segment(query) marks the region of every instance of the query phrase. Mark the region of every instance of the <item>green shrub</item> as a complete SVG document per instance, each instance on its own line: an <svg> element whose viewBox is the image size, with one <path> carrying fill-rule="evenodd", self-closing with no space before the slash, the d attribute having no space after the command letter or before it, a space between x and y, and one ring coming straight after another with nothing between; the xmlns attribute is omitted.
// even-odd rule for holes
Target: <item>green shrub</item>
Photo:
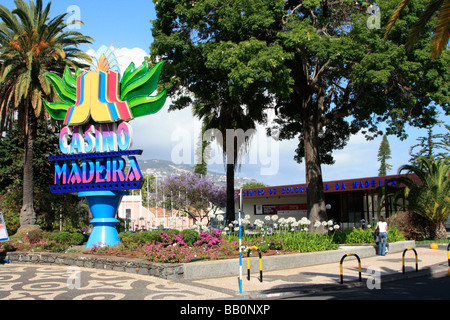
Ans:
<svg viewBox="0 0 450 320"><path fill-rule="evenodd" d="M53 240L49 240L44 238L42 239L41 239L39 243L35 244L31 250L35 252L46 251L58 253L66 252L68 245L59 243Z"/></svg>
<svg viewBox="0 0 450 320"><path fill-rule="evenodd" d="M333 241L332 237L326 234L324 235L318 233L298 232L288 232L277 235L276 238L282 239L282 245L284 250L296 251L303 252L311 252L320 251L333 250L337 249L337 245Z"/></svg>
<svg viewBox="0 0 450 320"><path fill-rule="evenodd" d="M187 245L191 245L197 241L199 240L199 233L197 232L198 231L185 229L186 230L183 230L179 233L182 235L183 239Z"/></svg>
<svg viewBox="0 0 450 320"><path fill-rule="evenodd" d="M120 241L121 241L123 246L128 249L133 250L144 244L148 242L150 242L156 239L156 233L150 232L142 232L138 233L120 233L119 236Z"/></svg>
<svg viewBox="0 0 450 320"><path fill-rule="evenodd" d="M371 234L373 230L369 228L350 228L343 230L341 230L335 233L334 238L334 242L340 244L360 244L375 243L373 235Z"/></svg>
<svg viewBox="0 0 450 320"><path fill-rule="evenodd" d="M168 230L156 230L143 232L133 233L120 233L119 238L122 243L124 247L133 250L141 246L153 241L158 242L163 242L163 237L160 235L164 234L170 235L173 234L178 235L181 231L174 229L170 229Z"/></svg>
<svg viewBox="0 0 450 320"><path fill-rule="evenodd" d="M137 244L142 245L148 242L157 241L160 239L160 231L156 230L153 231L143 232L141 232L132 234L131 237L134 238L137 243Z"/></svg>
<svg viewBox="0 0 450 320"><path fill-rule="evenodd" d="M9 241L8 241L1 243L0 248L5 251L14 251L15 249L14 245Z"/></svg>
<svg viewBox="0 0 450 320"><path fill-rule="evenodd" d="M338 244L368 244L370 243L375 244L375 239L372 233L375 229L368 228L362 229L364 228L350 228L348 229L342 230L335 233L334 238L334 242ZM387 234L387 242L391 242L404 241L405 239L402 234L397 228L393 227L389 227Z"/></svg>
<svg viewBox="0 0 450 320"><path fill-rule="evenodd" d="M34 229L27 232L24 237L25 242L27 242L30 244L34 244L39 242L43 237L44 232L40 229Z"/></svg>
<svg viewBox="0 0 450 320"><path fill-rule="evenodd" d="M47 239L51 241L54 241L63 245L70 246L76 245L80 245L85 241L85 237L83 234L79 233L72 233L60 231L54 231L52 232L47 232L43 233L42 238Z"/></svg>
<svg viewBox="0 0 450 320"><path fill-rule="evenodd" d="M387 237L387 242L394 242L401 241L405 241L405 238L400 230L395 227L390 226L388 230Z"/></svg>

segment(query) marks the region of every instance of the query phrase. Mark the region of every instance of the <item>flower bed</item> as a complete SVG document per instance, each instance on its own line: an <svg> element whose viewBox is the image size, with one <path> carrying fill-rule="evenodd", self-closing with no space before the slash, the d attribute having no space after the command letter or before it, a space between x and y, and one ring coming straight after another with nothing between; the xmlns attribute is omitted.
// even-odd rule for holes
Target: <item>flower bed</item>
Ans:
<svg viewBox="0 0 450 320"><path fill-rule="evenodd" d="M150 232L130 233L123 233L119 235L122 244L114 247L103 247L99 246L92 249L90 253L97 254L108 254L138 256L156 262L176 263L185 262L201 259L215 260L220 259L237 258L239 253L238 223L235 221L228 226L218 225L219 228L203 227L201 232L194 230L187 230L179 231L175 229L167 230L155 230ZM242 251L246 252L252 246L256 246L266 255L332 250L336 249L337 245L333 241L334 232L338 229L332 221L314 225L318 227L330 227L330 233L324 234L309 232L308 227L311 223L305 217L298 221L292 218L286 219L267 219L265 223L259 220L250 226L248 215L243 220L242 227L243 231L242 242Z"/></svg>
<svg viewBox="0 0 450 320"><path fill-rule="evenodd" d="M202 231L169 229L135 233L119 233L120 244L110 247L99 244L88 250L79 250L86 254L140 258L155 262L170 263L185 263L201 259L213 260L235 258L239 256L239 242L237 221L225 226L220 224L218 228L204 227ZM339 244L364 243L375 243L370 228L347 229L342 231L331 221L312 224L306 217L297 221L292 218L285 219L272 216L264 221L257 219L254 224L250 224L247 215L242 221L242 250L245 254L251 246L256 246L266 255L323 251L337 249ZM36 230L29 233L21 239L8 244L10 250L14 249L31 252L76 252L72 250L68 250L69 246L78 245L85 239L81 234L72 234L64 232L56 232L50 233ZM404 240L403 236L394 229L390 229L387 241L392 242ZM327 229L328 233L311 232L318 228Z"/></svg>

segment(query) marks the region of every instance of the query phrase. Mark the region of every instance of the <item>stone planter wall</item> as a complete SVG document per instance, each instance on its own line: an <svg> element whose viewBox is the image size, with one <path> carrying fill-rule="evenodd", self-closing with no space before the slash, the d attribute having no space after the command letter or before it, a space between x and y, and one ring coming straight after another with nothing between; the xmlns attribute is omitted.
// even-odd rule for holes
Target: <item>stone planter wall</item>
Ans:
<svg viewBox="0 0 450 320"><path fill-rule="evenodd" d="M21 252L7 252L5 257L13 263L55 264L118 271L144 275L149 275L170 280L187 280L213 278L238 275L239 271L239 259L234 259L210 261L199 261L187 263L172 264L166 263L155 263L143 259L99 256L88 254L31 253ZM362 259L376 255L376 246L368 245L358 246L341 246L338 250L270 256L262 257L263 271L269 271L301 267L306 266L338 262L345 253L356 253ZM402 241L389 244L389 252L400 252L406 249L415 247L415 241ZM259 258L251 258L251 270L258 270ZM243 255L244 269L246 265L246 256Z"/></svg>
<svg viewBox="0 0 450 320"><path fill-rule="evenodd" d="M10 263L52 264L83 267L90 268L119 271L124 272L145 275L149 275L165 279L173 280L183 278L183 264L172 264L156 263L140 259L135 259L115 257L109 257L93 255L77 254L43 253L9 252L6 255L6 259L9 259Z"/></svg>

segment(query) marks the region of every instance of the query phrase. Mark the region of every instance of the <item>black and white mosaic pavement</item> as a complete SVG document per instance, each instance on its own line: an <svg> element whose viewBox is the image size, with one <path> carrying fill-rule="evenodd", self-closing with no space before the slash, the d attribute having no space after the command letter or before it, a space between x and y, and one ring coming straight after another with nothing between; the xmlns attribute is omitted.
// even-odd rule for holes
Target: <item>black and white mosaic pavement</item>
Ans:
<svg viewBox="0 0 450 320"><path fill-rule="evenodd" d="M191 286L150 276L134 275L116 271L81 268L74 266L57 266L22 264L2 264L0 268L0 300L189 300L199 300L219 298L227 298L226 294L217 297L217 293L201 287Z"/></svg>

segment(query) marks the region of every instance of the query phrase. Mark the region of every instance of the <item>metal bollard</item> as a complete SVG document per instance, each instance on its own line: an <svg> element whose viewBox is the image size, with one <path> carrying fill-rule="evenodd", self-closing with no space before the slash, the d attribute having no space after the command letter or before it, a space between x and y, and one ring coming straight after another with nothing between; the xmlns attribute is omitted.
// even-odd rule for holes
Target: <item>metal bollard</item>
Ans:
<svg viewBox="0 0 450 320"><path fill-rule="evenodd" d="M250 257L249 257L251 250L257 250L259 254L259 262L260 276L259 281L261 282L263 281L262 266L262 256L261 251L258 247L254 246L250 247L247 253L247 269L248 271L247 280L250 280Z"/></svg>
<svg viewBox="0 0 450 320"><path fill-rule="evenodd" d="M447 248L448 263L449 268L450 266L450 242Z"/></svg>
<svg viewBox="0 0 450 320"><path fill-rule="evenodd" d="M418 256L416 250L413 248L408 248L403 251L402 260L402 273L405 274L405 253L410 250L412 250L415 254L416 268L416 272L418 272Z"/></svg>
<svg viewBox="0 0 450 320"><path fill-rule="evenodd" d="M343 264L342 266L344 259L348 256L354 256L357 258L358 262L359 278L359 282L362 282L361 267L361 261L358 255L353 253L350 253L343 256L340 261L340 283L343 284Z"/></svg>

